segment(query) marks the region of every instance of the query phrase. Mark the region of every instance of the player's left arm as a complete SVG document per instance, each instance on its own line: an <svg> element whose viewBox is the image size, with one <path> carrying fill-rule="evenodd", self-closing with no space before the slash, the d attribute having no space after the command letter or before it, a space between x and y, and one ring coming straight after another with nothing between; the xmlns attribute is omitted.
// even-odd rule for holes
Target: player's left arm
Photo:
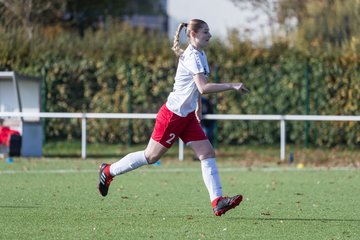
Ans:
<svg viewBox="0 0 360 240"><path fill-rule="evenodd" d="M245 87L245 86L242 82L236 83L208 83L206 77L203 73L199 73L194 75L194 80L200 93L202 94L213 93L221 92L230 90L234 90L245 93L250 91Z"/></svg>

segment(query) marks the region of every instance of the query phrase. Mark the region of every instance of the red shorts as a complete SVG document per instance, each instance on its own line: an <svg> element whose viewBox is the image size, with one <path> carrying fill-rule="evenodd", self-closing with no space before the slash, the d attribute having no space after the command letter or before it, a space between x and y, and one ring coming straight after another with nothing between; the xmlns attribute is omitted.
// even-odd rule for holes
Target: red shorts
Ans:
<svg viewBox="0 0 360 240"><path fill-rule="evenodd" d="M206 140L207 138L200 125L196 117L194 112L189 113L186 117L181 117L170 111L164 104L160 109L157 115L154 130L152 134L152 139L158 142L167 148L170 148L175 141L179 138L186 144L192 141Z"/></svg>

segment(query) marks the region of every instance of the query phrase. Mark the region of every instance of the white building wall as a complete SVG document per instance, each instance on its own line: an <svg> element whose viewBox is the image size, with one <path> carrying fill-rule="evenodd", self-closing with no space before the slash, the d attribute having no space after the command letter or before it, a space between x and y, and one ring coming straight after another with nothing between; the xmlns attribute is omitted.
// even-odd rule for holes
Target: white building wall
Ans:
<svg viewBox="0 0 360 240"><path fill-rule="evenodd" d="M169 38L172 39L178 25L182 22L187 22L192 19L196 18L201 19L207 22L210 28L210 30L213 36L225 40L228 34L229 30L234 29L238 30L242 39L249 39L255 42L265 38L269 39L271 35L270 21L267 15L260 10L254 10L250 3L241 4L240 6L236 6L231 0L168 0L167 7L167 11L169 19Z"/></svg>

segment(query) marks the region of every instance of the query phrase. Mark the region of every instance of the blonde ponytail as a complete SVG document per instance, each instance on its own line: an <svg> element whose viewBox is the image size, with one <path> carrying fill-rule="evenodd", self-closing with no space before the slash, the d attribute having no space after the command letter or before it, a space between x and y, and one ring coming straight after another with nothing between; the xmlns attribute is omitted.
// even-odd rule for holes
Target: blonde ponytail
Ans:
<svg viewBox="0 0 360 240"><path fill-rule="evenodd" d="M171 48L174 52L177 55L175 56L179 56L185 51L181 48L180 43L180 34L181 30L185 27L187 27L188 24L186 23L180 23L178 27L174 37L173 47Z"/></svg>

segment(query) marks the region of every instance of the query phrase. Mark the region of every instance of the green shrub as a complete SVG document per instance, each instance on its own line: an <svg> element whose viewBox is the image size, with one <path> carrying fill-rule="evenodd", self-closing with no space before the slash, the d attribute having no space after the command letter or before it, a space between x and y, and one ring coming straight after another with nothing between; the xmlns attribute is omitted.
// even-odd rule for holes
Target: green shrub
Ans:
<svg viewBox="0 0 360 240"><path fill-rule="evenodd" d="M177 60L170 49L171 41L164 35L139 29L133 29L125 25L114 24L105 29L95 32L87 32L84 38L80 38L77 34L60 29L51 32L40 29L35 32L32 42L28 42L22 32L14 30L10 32L0 28L0 70L13 70L20 73L44 77L46 112L96 112L115 113L122 112L155 113L166 100L167 95L171 91L176 68ZM211 81L219 82L244 81L251 91L249 95L241 95L234 92L223 92L209 97L216 102L217 112L225 114L298 114L342 115L359 115L360 83L360 60L357 53L346 51L340 54L316 53L310 55L294 48L283 42L276 43L270 48L254 47L250 42L243 42L231 35L228 45L215 38L207 51L212 73ZM218 121L218 140L227 144L256 143L279 143L279 123L269 121ZM342 144L353 146L360 146L360 124L352 122L337 122L333 123L313 122L309 124L310 143L320 146L332 146ZM106 120L96 119L88 121L88 141L93 142L128 142L129 120ZM50 119L45 122L47 139L58 138L66 139L79 138L81 133L79 120ZM146 141L151 133L154 120L133 120L130 125L133 133L131 141L138 143ZM299 143L304 142L304 122L287 123L288 142Z"/></svg>

